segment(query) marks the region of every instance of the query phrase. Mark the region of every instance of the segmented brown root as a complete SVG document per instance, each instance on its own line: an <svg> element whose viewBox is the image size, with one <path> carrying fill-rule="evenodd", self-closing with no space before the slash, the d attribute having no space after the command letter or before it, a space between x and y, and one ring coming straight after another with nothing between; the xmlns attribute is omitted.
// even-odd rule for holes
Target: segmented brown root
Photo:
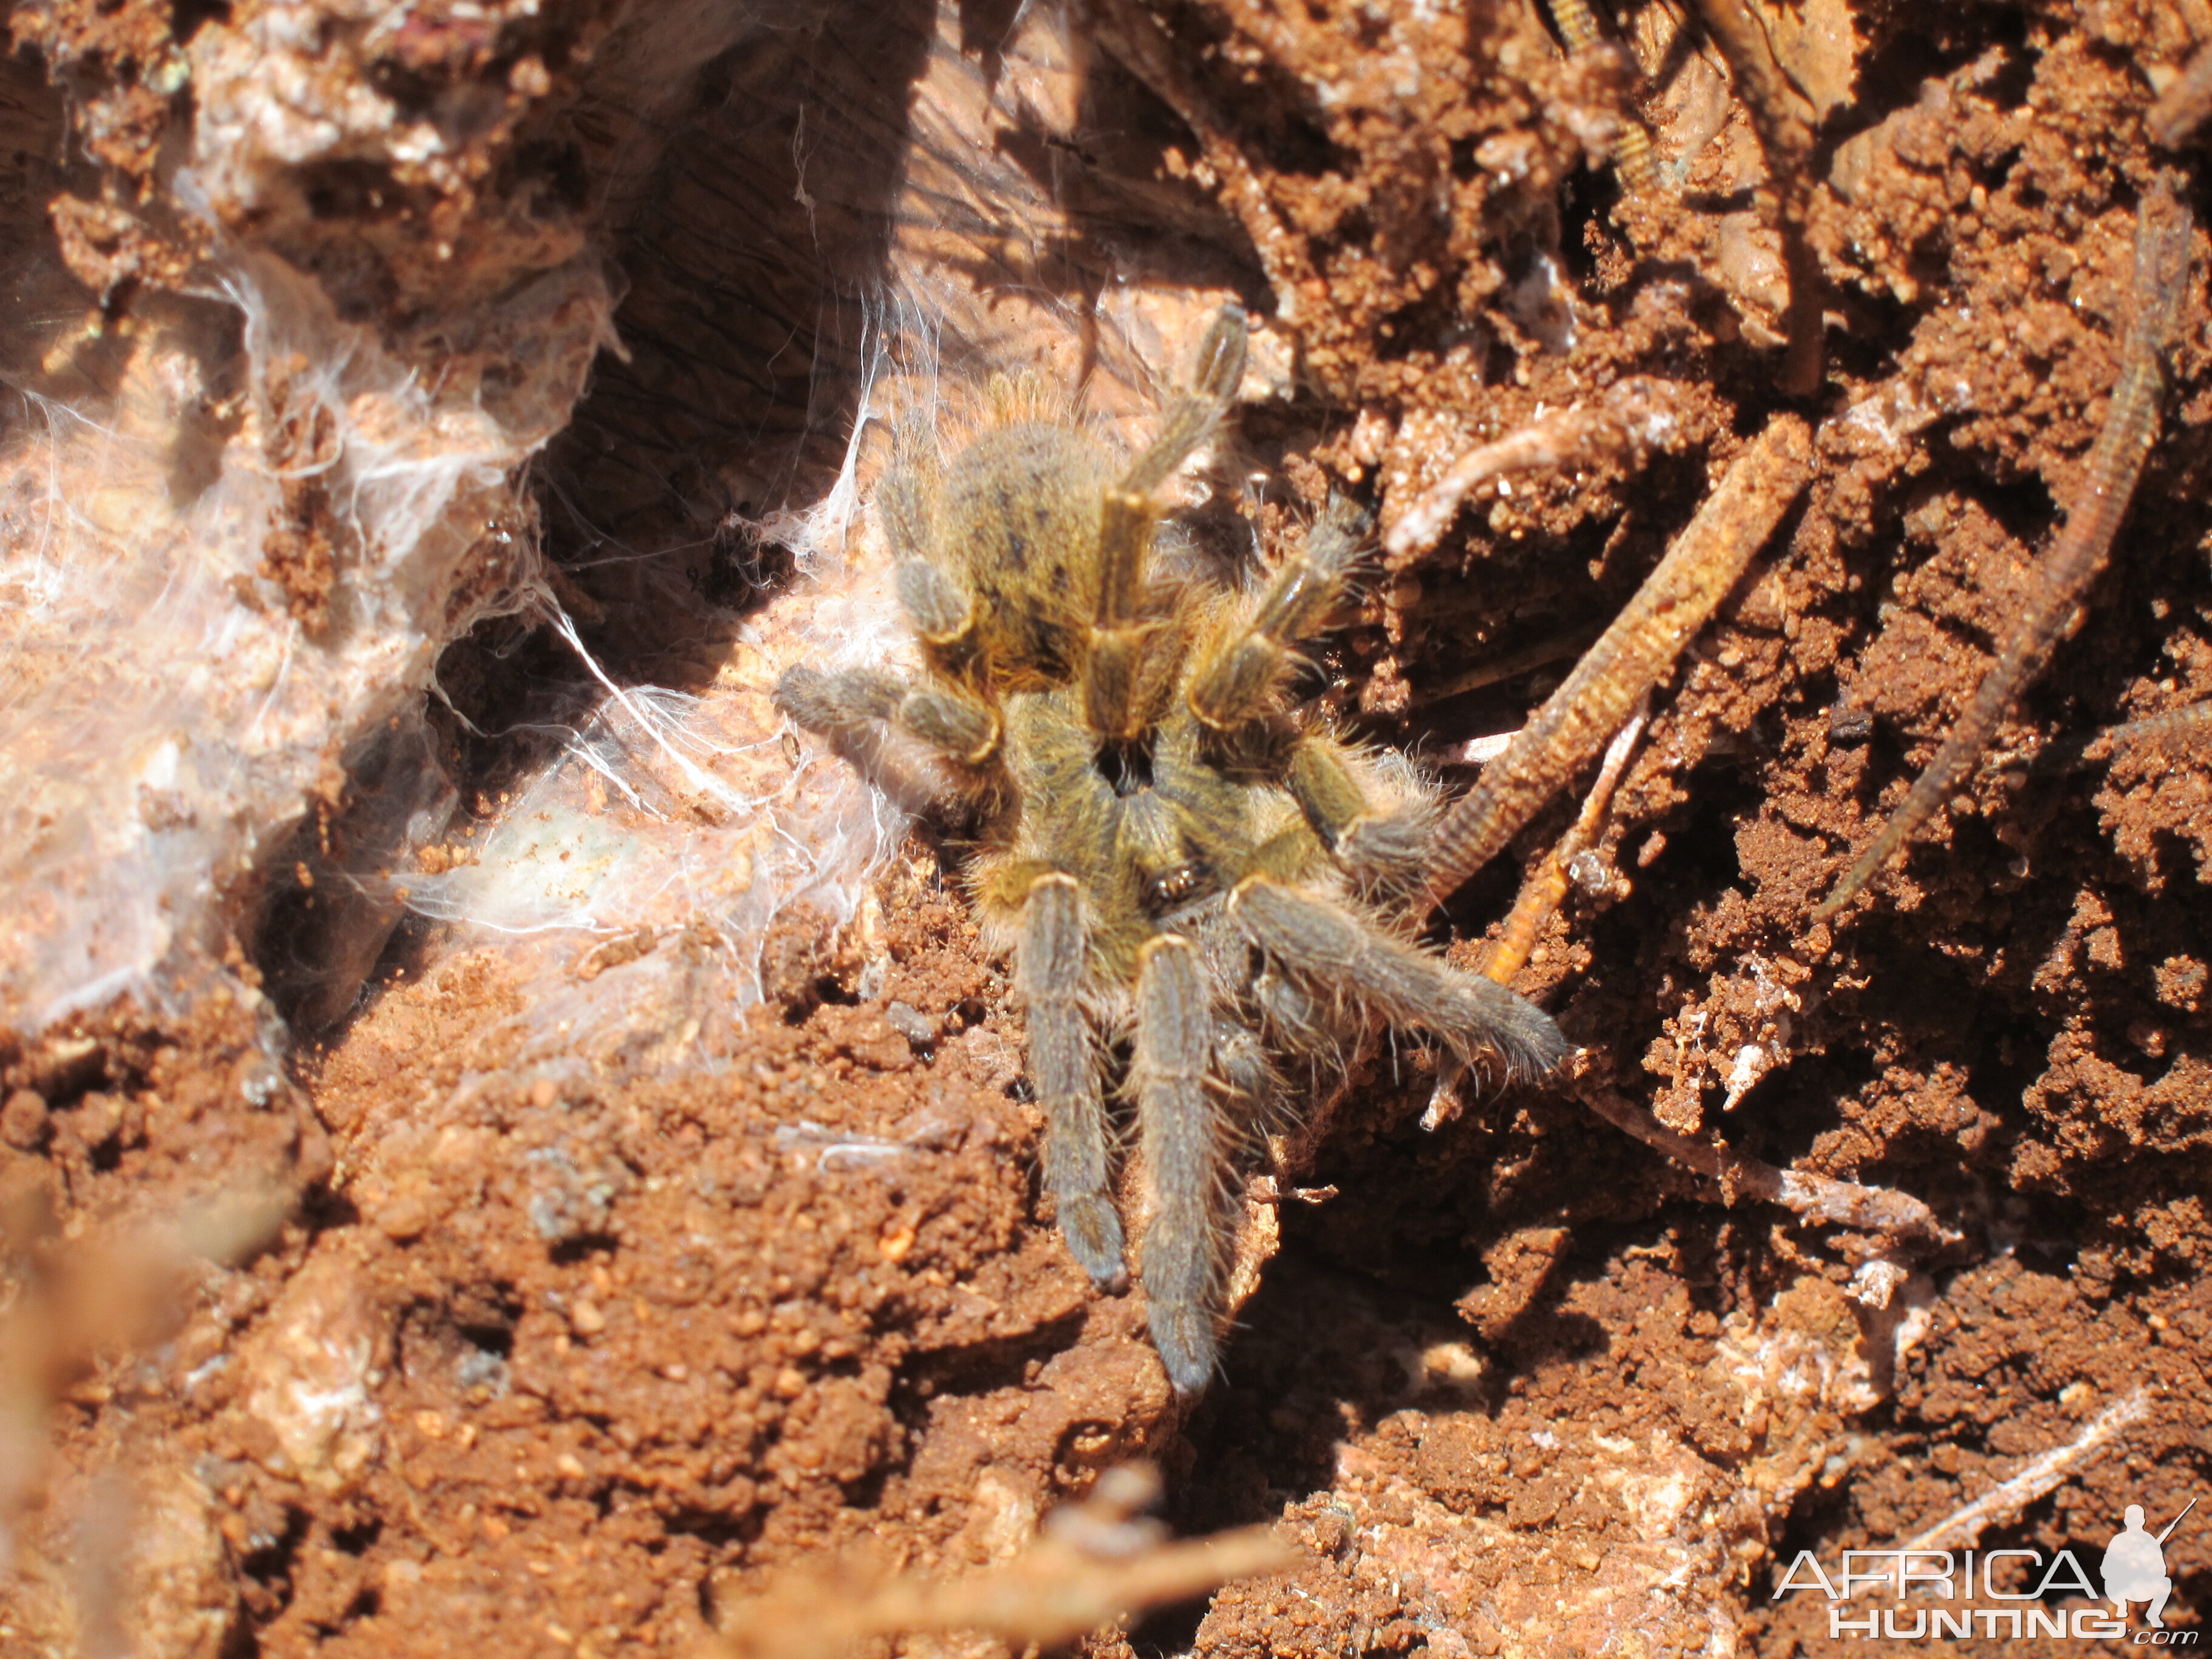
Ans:
<svg viewBox="0 0 2212 1659"><path fill-rule="evenodd" d="M2106 729L2098 736L2110 748L2149 744L2163 746L2203 743L2212 738L2212 701L2202 701Z"/></svg>
<svg viewBox="0 0 2212 1659"><path fill-rule="evenodd" d="M1607 746L1597 778L1573 824L1548 856L1527 878L1497 941L1480 971L1498 984L1509 984L1527 960L1539 933L1565 897L1571 861L1595 839L1620 778L1642 732L1648 708L1648 692Z"/></svg>
<svg viewBox="0 0 2212 1659"><path fill-rule="evenodd" d="M1569 463L1619 455L1638 465L1650 449L1668 447L1683 427L1679 413L1686 401L1675 383L1650 377L1626 376L1608 390L1602 404L1552 411L1493 443L1483 445L1462 456L1387 529L1383 538L1387 565L1397 568L1437 544L1470 493L1493 478L1513 472L1554 469Z"/></svg>
<svg viewBox="0 0 2212 1659"><path fill-rule="evenodd" d="M2193 218L2171 178L2163 177L2139 205L2129 327L2106 422L2087 460L2064 526L2035 570L2033 591L1969 704L1928 767L1832 894L1814 910L1815 920L1832 916L1855 896L1952 793L1980 758L2023 686L2040 671L2068 626L2087 587L2103 568L2158 431L2165 385L2165 357L2177 337L2187 283Z"/></svg>
<svg viewBox="0 0 2212 1659"><path fill-rule="evenodd" d="M1815 137L1813 110L1780 70L1763 27L1744 0L1697 0L1696 9L1729 68L1734 86L1747 108L1767 162L1767 177L1758 195L1762 210L1781 240L1790 294L1783 328L1787 341L1780 387L1790 397L1808 397L1819 389L1824 369L1822 284L1818 261L1805 235L1807 213L1815 175L1812 164Z"/></svg>
<svg viewBox="0 0 2212 1659"><path fill-rule="evenodd" d="M2036 756L2035 767L2048 771L2080 772L2118 761L2124 757L2148 758L2148 750L2166 757L2212 743L2212 701L2201 701L2100 729L2052 745Z"/></svg>
<svg viewBox="0 0 2212 1659"><path fill-rule="evenodd" d="M1620 111L1621 129L1612 147L1613 163L1625 189L1636 191L1650 187L1657 181L1657 172L1650 134L1632 110ZM1550 13L1571 57L1580 58L1607 49L1611 44L1601 31L1587 0L1548 0Z"/></svg>
<svg viewBox="0 0 2212 1659"><path fill-rule="evenodd" d="M1778 416L1737 460L1620 616L1530 720L1508 751L1487 767L1475 787L1449 811L1437 830L1428 884L1431 903L1440 903L1505 844L1620 726L1630 709L1667 670L1735 582L1810 479L1813 461L1810 433L1802 418Z"/></svg>
<svg viewBox="0 0 2212 1659"><path fill-rule="evenodd" d="M1578 1090L1579 1097L1594 1113L1638 1139L1701 1174L1719 1181L1731 1200L1740 1196L1779 1204L1817 1224L1844 1225L1892 1239L1918 1238L1941 1243L1957 1238L1922 1201L1906 1194L1777 1167L1723 1146L1692 1139L1669 1129L1615 1090L1585 1081Z"/></svg>

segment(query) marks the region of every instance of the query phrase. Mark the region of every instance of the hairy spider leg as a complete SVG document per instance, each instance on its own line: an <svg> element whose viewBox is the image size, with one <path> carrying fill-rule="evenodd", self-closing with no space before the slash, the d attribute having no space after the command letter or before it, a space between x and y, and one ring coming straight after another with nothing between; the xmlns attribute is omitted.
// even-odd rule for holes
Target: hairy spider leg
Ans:
<svg viewBox="0 0 2212 1659"><path fill-rule="evenodd" d="M1378 811L1360 781L1355 751L1325 733L1304 733L1289 760L1285 782L1314 835L1352 873L1410 896L1425 876L1438 814L1437 805L1425 794L1413 794L1389 811Z"/></svg>
<svg viewBox="0 0 2212 1659"><path fill-rule="evenodd" d="M1100 580L1098 602L1085 678L1086 716L1090 727L1106 741L1127 744L1138 740L1157 714L1157 696L1146 696L1146 647L1157 624L1139 616L1155 515L1145 495L1116 489L1107 492L1103 503L1098 539Z"/></svg>
<svg viewBox="0 0 2212 1659"><path fill-rule="evenodd" d="M1191 387L1178 399L1151 445L1135 459L1119 483L1121 491L1148 496L1212 433L1235 398L1247 361L1249 325L1243 308L1231 303L1218 313L1202 340Z"/></svg>
<svg viewBox="0 0 2212 1659"><path fill-rule="evenodd" d="M1193 715L1209 730L1225 733L1265 719L1273 712L1285 680L1298 661L1297 647L1320 632L1340 599L1371 518L1359 505L1338 496L1313 526L1298 555L1280 568L1242 625L1224 634L1203 653L1186 695ZM1351 751L1324 733L1301 734L1289 758L1286 784L1321 843L1354 872L1407 887L1427 859L1437 811L1425 796L1409 799L1390 811L1377 811L1361 784Z"/></svg>
<svg viewBox="0 0 2212 1659"><path fill-rule="evenodd" d="M1214 1019L1194 947L1180 934L1161 933L1146 942L1139 953L1133 1050L1129 1076L1156 1207L1144 1231L1140 1256L1151 1334L1171 1382L1185 1395L1200 1391L1211 1377L1217 1359L1216 1321L1220 1277L1223 1154L1217 1110L1207 1087Z"/></svg>
<svg viewBox="0 0 2212 1659"><path fill-rule="evenodd" d="M975 599L955 576L933 558L943 475L933 439L921 416L908 416L896 429L892 460L878 497L878 509L895 559L895 588L937 683L925 689L902 690L899 701L884 717L970 768L988 765L996 754L1002 734L1001 721L989 702L963 683L976 628Z"/></svg>
<svg viewBox="0 0 2212 1659"><path fill-rule="evenodd" d="M789 668L779 680L773 696L774 705L803 727L836 738L849 738L871 721L887 721L965 769L980 769L988 764L998 753L1002 728L998 715L987 706L943 684L916 688L902 677L884 671L863 668L825 672L800 665Z"/></svg>
<svg viewBox="0 0 2212 1659"><path fill-rule="evenodd" d="M1232 305L1218 314L1202 342L1193 383L1165 419L1160 432L1119 482L1103 495L1098 532L1098 595L1086 673L1086 714L1091 727L1109 743L1135 744L1157 720L1176 665L1155 660L1148 647L1161 629L1157 620L1140 616L1149 581L1149 556L1155 518L1151 493L1210 434L1225 414L1243 374L1249 331L1243 312Z"/></svg>
<svg viewBox="0 0 2212 1659"><path fill-rule="evenodd" d="M1023 910L1016 965L1016 988L1026 1011L1028 1071L1048 1121L1042 1169L1044 1185L1054 1200L1060 1230L1076 1261L1101 1289L1115 1294L1127 1288L1122 1226L1110 1190L1109 1134L1102 1089L1102 1059L1079 994L1087 971L1089 946L1076 879L1055 872L1033 879Z"/></svg>
<svg viewBox="0 0 2212 1659"><path fill-rule="evenodd" d="M1318 633L1342 596L1346 578L1371 519L1365 511L1345 497L1335 497L1305 538L1301 550L1278 570L1243 626L1215 645L1200 661L1186 696L1194 715L1209 728L1225 731L1270 712L1297 659L1297 644Z"/></svg>
<svg viewBox="0 0 2212 1659"><path fill-rule="evenodd" d="M1471 1061L1488 1051L1500 1060L1509 1077L1550 1072L1570 1053L1570 1046L1547 1014L1502 986L1453 967L1415 945L1390 937L1333 902L1303 894L1261 873L1242 880L1229 898L1230 915L1255 947L1314 993L1352 998L1391 1025L1425 1029Z"/></svg>
<svg viewBox="0 0 2212 1659"><path fill-rule="evenodd" d="M1251 1126L1246 1138L1255 1142L1281 1093L1282 1080L1267 1052L1265 1040L1257 1026L1264 1017L1257 1005L1248 1011L1216 1004L1213 1027L1214 1083L1224 1103L1224 1125ZM1249 951L1240 937L1229 941L1239 960L1234 968L1215 958L1208 964L1217 983L1234 984L1231 975Z"/></svg>
<svg viewBox="0 0 2212 1659"><path fill-rule="evenodd" d="M801 726L839 740L853 740L869 722L886 721L966 769L986 767L996 755L1002 732L999 716L988 704L949 680L916 688L901 676L869 667L824 672L802 665L786 671L774 691L775 706ZM973 604L967 593L927 558L940 477L927 431L910 420L901 424L895 440L894 460L879 499L885 530L897 560L896 580L900 602L933 663L973 631Z"/></svg>
<svg viewBox="0 0 2212 1659"><path fill-rule="evenodd" d="M925 647L940 653L965 644L975 624L974 600L954 576L933 561L943 471L933 435L921 416L909 415L895 429L892 459L876 496L879 514L896 561L895 583L901 604Z"/></svg>

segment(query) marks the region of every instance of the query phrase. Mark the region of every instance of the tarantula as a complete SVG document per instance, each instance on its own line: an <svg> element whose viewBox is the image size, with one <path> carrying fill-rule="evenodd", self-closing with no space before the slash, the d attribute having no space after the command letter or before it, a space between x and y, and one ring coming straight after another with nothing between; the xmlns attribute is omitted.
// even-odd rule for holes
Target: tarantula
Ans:
<svg viewBox="0 0 2212 1659"><path fill-rule="evenodd" d="M1322 628L1341 598L1368 524L1364 510L1337 498L1263 590L1248 594L1167 571L1155 554L1156 489L1213 431L1243 377L1247 322L1231 307L1208 329L1196 374L1133 463L1052 407L1036 376L991 382L988 422L947 466L925 426L902 423L878 505L896 560L896 588L928 669L918 683L876 668L788 670L775 695L797 724L844 743L887 726L934 753L975 824L963 878L991 939L1013 954L1031 1084L1048 1119L1042 1174L1072 1255L1102 1290L1126 1289L1123 1224L1113 1198L1107 1074L1121 1055L1148 1187L1139 1262L1153 1342L1178 1390L1197 1392L1214 1370L1237 1153L1285 1093L1275 1057L1328 1058L1367 1025L1421 1027L1462 1058L1531 1074L1553 1067L1568 1047L1547 1016L1498 984L1455 968L1412 939L1434 807L1407 764L1351 746L1291 703L1300 645Z"/></svg>

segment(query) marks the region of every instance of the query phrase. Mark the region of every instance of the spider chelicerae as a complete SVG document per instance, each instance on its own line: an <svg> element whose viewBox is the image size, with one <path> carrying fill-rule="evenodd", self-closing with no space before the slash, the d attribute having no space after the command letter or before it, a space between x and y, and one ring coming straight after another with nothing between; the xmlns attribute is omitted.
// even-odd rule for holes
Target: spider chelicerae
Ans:
<svg viewBox="0 0 2212 1659"><path fill-rule="evenodd" d="M1300 649L1338 608L1368 525L1364 511L1339 497L1263 588L1247 593L1162 568L1154 493L1219 422L1243 374L1248 325L1231 307L1207 331L1194 380L1133 462L1058 409L1034 375L992 380L983 427L947 465L927 426L899 426L878 507L896 560L896 588L927 666L919 680L874 668L788 670L776 687L777 705L801 726L860 746L885 725L935 755L973 829L963 878L995 948L1011 949L1026 1019L1029 1078L1047 1118L1042 1175L1071 1253L1102 1290L1126 1289L1124 1227L1114 1195L1109 1076L1119 1066L1138 1130L1141 1273L1153 1341L1176 1389L1195 1393L1215 1369L1237 1162L1286 1096L1281 1059L1334 1060L1363 1030L1383 1024L1425 1030L1463 1060L1527 1075L1552 1069L1569 1048L1547 1016L1499 984L1456 969L1416 940L1434 802L1402 757L1353 747L1291 700Z"/></svg>

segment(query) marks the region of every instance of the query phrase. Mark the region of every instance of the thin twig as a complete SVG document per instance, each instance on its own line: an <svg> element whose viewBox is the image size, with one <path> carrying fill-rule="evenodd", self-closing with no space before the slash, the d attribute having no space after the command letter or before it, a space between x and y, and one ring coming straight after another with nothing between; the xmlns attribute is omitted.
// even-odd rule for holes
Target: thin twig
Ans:
<svg viewBox="0 0 2212 1659"><path fill-rule="evenodd" d="M1234 1579L1285 1571L1304 1559L1303 1553L1262 1524L1191 1540L1168 1541L1160 1524L1136 1514L1158 1494L1158 1478L1148 1466L1133 1465L1106 1471L1086 1499L1047 1516L1040 1536L1010 1561L946 1583L906 1575L873 1582L856 1563L832 1564L828 1583L817 1578L787 1581L760 1598L732 1606L702 1655L722 1659L831 1659L872 1638L965 1631L994 1636L1015 1646L1059 1647L1127 1613L1189 1599Z"/></svg>
<svg viewBox="0 0 2212 1659"><path fill-rule="evenodd" d="M1688 1167L1720 1182L1731 1199L1740 1195L1779 1204L1816 1224L1840 1224L1893 1239L1916 1237L1943 1244L1957 1238L1920 1200L1892 1189L1873 1188L1801 1171L1781 1169L1729 1148L1691 1139L1668 1128L1615 1090L1585 1081L1577 1092L1586 1106L1615 1127Z"/></svg>
<svg viewBox="0 0 2212 1659"><path fill-rule="evenodd" d="M1595 625L1575 629L1487 661L1432 686L1417 686L1412 690L1411 706L1419 707L1445 701L1519 676L1555 661L1578 655L1600 638L1602 629Z"/></svg>
<svg viewBox="0 0 2212 1659"><path fill-rule="evenodd" d="M1676 383L1646 376L1631 376L1609 387L1601 403L1549 411L1501 439L1465 453L1398 518L1389 525L1383 538L1386 563L1397 568L1437 544L1471 492L1494 478L1514 472L1556 469L1570 462L1624 455L1635 464L1650 448L1666 447L1683 428L1680 414L1686 402Z"/></svg>
<svg viewBox="0 0 2212 1659"><path fill-rule="evenodd" d="M1549 854L1527 878L1481 972L1499 984L1508 984L1525 963L1540 930L1565 898L1569 881L1569 868L1575 858L1596 838L1616 786L1644 726L1649 702L1648 691L1609 744L1597 777L1572 825Z"/></svg>
<svg viewBox="0 0 2212 1659"><path fill-rule="evenodd" d="M2074 1441L2038 1456L2012 1477L1907 1542L1903 1547L1909 1551L1938 1551L1973 1546L1986 1528L2007 1523L2068 1478L2075 1468L2122 1431L2146 1416L2149 1404L2148 1390L2140 1387L2099 1414Z"/></svg>

